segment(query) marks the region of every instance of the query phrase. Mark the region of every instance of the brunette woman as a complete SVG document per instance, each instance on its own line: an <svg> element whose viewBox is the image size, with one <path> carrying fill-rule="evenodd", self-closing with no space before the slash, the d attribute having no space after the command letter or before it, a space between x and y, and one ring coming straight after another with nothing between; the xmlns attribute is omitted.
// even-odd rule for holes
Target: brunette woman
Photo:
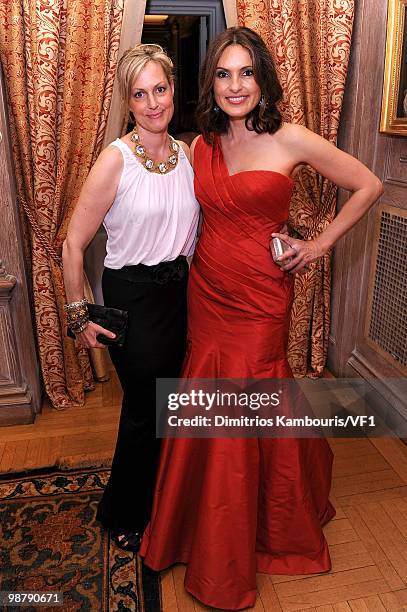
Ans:
<svg viewBox="0 0 407 612"><path fill-rule="evenodd" d="M383 191L380 181L361 163L302 126L283 123L277 106L282 93L270 53L259 36L248 28L231 28L219 35L210 46L201 74L198 114L202 135L193 144L196 196L203 209L202 231L191 269L189 291L188 353L183 368L183 377L258 379L292 378L286 355L294 272L299 271L328 251L367 211ZM151 522L145 533L141 549L147 564L158 571L177 561L186 563L185 588L208 606L236 610L254 605L256 597L256 572L293 575L326 572L332 566L322 527L335 513L328 499L331 479L332 453L326 439L215 438L211 439L169 439L163 445ZM315 240L301 241L279 233L287 220L295 170L303 162L353 194L332 223ZM270 255L269 245L272 235L287 241L290 247L277 265Z"/></svg>

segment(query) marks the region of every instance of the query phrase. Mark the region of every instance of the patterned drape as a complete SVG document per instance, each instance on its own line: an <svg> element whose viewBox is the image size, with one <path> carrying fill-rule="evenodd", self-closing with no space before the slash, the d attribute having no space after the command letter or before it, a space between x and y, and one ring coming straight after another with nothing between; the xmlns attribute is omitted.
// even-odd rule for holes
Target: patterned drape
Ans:
<svg viewBox="0 0 407 612"><path fill-rule="evenodd" d="M60 261L61 249L69 220L81 187L101 148L111 99L119 42L124 0L3 0L0 4L0 55L7 85L10 124L19 200L29 222L29 244L37 335L40 359L46 392L57 409L84 403L84 390L93 388L93 378L87 351L76 347L66 338L63 306L65 299Z"/></svg>
<svg viewBox="0 0 407 612"><path fill-rule="evenodd" d="M236 0L223 0L223 5L226 23L227 27L232 27L237 25L237 13Z"/></svg>
<svg viewBox="0 0 407 612"><path fill-rule="evenodd" d="M262 36L273 55L284 92L282 110L284 119L289 122L302 124L332 142L336 141L349 58L354 9L354 0L237 0L239 25L250 27ZM297 376L321 376L326 361L330 323L331 253L313 264L305 275L297 275L295 282L295 297L291 320L288 356L294 372ZM290 211L290 224L306 239L311 239L319 234L334 218L336 205L336 187L305 165L297 175Z"/></svg>

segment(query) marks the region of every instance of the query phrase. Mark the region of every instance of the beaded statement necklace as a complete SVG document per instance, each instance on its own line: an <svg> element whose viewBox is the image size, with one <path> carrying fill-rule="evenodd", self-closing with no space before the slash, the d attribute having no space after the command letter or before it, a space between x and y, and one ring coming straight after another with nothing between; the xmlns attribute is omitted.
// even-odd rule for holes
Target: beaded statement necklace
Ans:
<svg viewBox="0 0 407 612"><path fill-rule="evenodd" d="M168 157L167 161L163 161L156 163L148 153L145 146L141 143L136 124L130 138L136 145L134 153L140 160L144 167L150 172L161 174L166 174L177 166L179 153L179 146L172 136L168 135L170 140L169 145L170 154Z"/></svg>

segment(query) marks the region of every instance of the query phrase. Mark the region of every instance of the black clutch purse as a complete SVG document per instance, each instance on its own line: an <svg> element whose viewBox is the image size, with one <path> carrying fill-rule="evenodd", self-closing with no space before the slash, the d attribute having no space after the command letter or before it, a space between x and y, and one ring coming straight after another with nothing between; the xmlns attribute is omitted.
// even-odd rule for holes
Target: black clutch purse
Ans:
<svg viewBox="0 0 407 612"><path fill-rule="evenodd" d="M109 338L102 334L98 334L96 338L101 343L107 345L112 345L122 347L125 341L128 322L128 315L127 311L95 304L89 303L87 305L89 316L89 320L107 329L115 334L115 338ZM75 338L75 334L68 327L67 335L72 338Z"/></svg>

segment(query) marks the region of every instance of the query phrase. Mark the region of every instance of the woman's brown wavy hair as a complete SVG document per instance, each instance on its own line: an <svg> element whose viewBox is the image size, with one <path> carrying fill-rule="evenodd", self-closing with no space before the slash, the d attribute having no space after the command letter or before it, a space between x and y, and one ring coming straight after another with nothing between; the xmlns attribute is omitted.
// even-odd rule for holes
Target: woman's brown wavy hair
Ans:
<svg viewBox="0 0 407 612"><path fill-rule="evenodd" d="M255 79L264 97L264 104L256 106L247 116L245 122L246 128L257 133L275 133L281 125L282 119L276 104L282 99L282 90L272 57L264 42L258 34L246 27L232 27L219 34L210 45L205 59L201 67L199 80L200 92L196 113L199 128L206 142L212 143L214 133L222 134L227 132L229 124L229 116L220 109L216 113L214 109L216 104L213 92L213 86L217 67L221 55L227 46L237 44L247 49L252 59Z"/></svg>

